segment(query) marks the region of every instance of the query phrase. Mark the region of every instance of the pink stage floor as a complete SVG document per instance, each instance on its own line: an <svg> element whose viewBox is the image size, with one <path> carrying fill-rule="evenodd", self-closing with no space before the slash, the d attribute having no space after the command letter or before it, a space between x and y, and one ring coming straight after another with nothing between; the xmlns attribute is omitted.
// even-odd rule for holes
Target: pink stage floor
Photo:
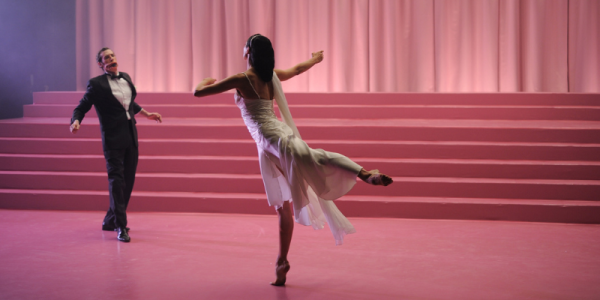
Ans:
<svg viewBox="0 0 600 300"><path fill-rule="evenodd" d="M329 231L297 226L289 259L292 266L286 288L271 287L268 282L274 278L273 269L277 247L276 217L267 215L206 214L198 213L129 213L132 243L117 242L116 233L99 230L103 212L85 212L0 210L0 299L310 299L600 299L600 225L491 221L480 221L350 218L358 232L347 237L344 245L336 247Z"/></svg>

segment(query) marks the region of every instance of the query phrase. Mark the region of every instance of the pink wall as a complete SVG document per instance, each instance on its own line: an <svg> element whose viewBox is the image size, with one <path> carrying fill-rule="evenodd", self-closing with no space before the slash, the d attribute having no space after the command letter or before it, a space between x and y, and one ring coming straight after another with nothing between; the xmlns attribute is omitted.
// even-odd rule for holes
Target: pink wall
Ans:
<svg viewBox="0 0 600 300"><path fill-rule="evenodd" d="M96 52L103 46L111 47L119 58L122 71L130 73L140 91L156 92L189 91L203 78L210 76L220 79L246 69L241 53L245 41L252 33L261 33L271 38L276 52L276 68L287 68L310 57L311 52L325 50L325 60L308 73L284 84L285 91L357 92L600 92L600 1L591 0L278 0L77 0L77 86L84 90L87 79L101 73L94 60Z"/></svg>

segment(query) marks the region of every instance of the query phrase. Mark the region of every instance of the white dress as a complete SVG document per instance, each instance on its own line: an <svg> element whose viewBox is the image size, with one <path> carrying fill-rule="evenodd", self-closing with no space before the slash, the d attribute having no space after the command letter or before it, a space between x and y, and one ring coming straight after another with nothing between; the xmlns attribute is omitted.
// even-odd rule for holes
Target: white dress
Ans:
<svg viewBox="0 0 600 300"><path fill-rule="evenodd" d="M337 245L342 244L344 235L354 233L355 229L345 216L341 213L332 200L336 199L344 195L354 186L358 174L362 167L341 154L325 151L321 149L312 149L302 140L292 119L282 90L280 81L274 71L273 76L273 87L276 100L284 122L279 121L273 111L273 100L261 99L249 80L250 84L259 99L245 99L236 92L234 97L236 104L241 110L242 117L252 137L257 145L261 172L269 204L277 208L282 206L285 201L292 201L295 218L296 222L305 225L310 225L317 229L322 229L327 221Z"/></svg>

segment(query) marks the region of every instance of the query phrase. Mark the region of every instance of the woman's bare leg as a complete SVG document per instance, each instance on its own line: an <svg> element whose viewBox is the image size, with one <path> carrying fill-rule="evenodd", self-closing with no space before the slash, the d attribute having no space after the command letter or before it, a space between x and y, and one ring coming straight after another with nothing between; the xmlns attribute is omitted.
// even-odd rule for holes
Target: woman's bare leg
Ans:
<svg viewBox="0 0 600 300"><path fill-rule="evenodd" d="M294 224L293 216L290 204L288 201L284 201L284 205L277 210L279 218L279 252L276 264L276 281L270 283L273 285L278 286L284 286L286 279L286 275L290 268L287 258L291 242L293 232Z"/></svg>

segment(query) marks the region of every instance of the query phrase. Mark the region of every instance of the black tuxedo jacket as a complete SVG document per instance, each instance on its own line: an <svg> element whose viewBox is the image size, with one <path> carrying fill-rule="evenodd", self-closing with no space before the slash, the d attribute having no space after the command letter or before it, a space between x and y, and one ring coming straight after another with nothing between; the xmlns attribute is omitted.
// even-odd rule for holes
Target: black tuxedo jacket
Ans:
<svg viewBox="0 0 600 300"><path fill-rule="evenodd" d="M138 145L135 115L140 112L142 108L134 101L137 93L129 75L123 72L119 72L128 83L132 92L132 98L129 107L129 112L131 119L131 124L132 132L130 132L126 111L121 103L113 94L109 82L109 76L105 74L90 79L87 86L87 90L80 102L78 106L74 109L71 124L77 119L81 123L86 113L91 109L92 105L95 107L99 120L104 150L111 149L122 149L127 147L133 142L136 148Z"/></svg>

